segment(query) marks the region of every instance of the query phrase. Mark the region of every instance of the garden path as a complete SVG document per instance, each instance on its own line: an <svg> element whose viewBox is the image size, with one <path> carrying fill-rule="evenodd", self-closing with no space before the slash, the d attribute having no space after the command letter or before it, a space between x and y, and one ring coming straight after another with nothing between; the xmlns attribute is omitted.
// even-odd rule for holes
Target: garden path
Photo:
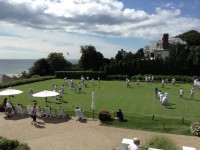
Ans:
<svg viewBox="0 0 200 150"><path fill-rule="evenodd" d="M199 150L200 148L200 137L168 134L145 131L126 129L111 127L100 126L98 120L88 119L87 122L80 122L73 118L69 120L63 119L49 119L43 120L47 123L42 124L42 120L39 120L39 124L37 126L31 125L31 118L15 116L11 118L7 118L4 113L0 113L0 136L6 137L10 139L16 139L22 142L26 143L30 146L32 150L85 150L121 150L122 146L121 142L123 138L130 138L137 137L141 139L141 143L143 143L149 138L154 135L165 135L169 137L181 148L182 145L195 147Z"/></svg>

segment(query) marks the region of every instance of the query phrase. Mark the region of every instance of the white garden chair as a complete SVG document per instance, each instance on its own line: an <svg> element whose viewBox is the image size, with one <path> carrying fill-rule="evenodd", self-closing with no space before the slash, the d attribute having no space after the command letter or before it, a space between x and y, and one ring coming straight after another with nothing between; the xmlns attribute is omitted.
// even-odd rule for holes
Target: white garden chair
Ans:
<svg viewBox="0 0 200 150"><path fill-rule="evenodd" d="M66 118L66 114L61 106L59 106L57 110L58 118Z"/></svg>
<svg viewBox="0 0 200 150"><path fill-rule="evenodd" d="M75 120L80 120L84 119L84 115L82 111L80 110L82 109L75 109L75 111L77 119Z"/></svg>
<svg viewBox="0 0 200 150"><path fill-rule="evenodd" d="M196 150L196 148L192 147L182 146L183 150Z"/></svg>
<svg viewBox="0 0 200 150"><path fill-rule="evenodd" d="M30 105L26 105L28 115L30 115L31 117L32 113L33 107Z"/></svg>
<svg viewBox="0 0 200 150"><path fill-rule="evenodd" d="M17 105L16 106L16 114L19 115L25 115L25 113L22 108L21 106Z"/></svg>
<svg viewBox="0 0 200 150"><path fill-rule="evenodd" d="M44 110L45 108L45 113L46 117L51 118L53 117L53 111L52 113L49 107L45 107Z"/></svg>

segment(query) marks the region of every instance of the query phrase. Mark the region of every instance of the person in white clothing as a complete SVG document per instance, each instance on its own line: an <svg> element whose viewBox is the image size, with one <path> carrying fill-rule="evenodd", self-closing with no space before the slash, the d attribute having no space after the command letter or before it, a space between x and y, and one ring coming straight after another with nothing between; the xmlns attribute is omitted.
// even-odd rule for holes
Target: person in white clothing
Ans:
<svg viewBox="0 0 200 150"><path fill-rule="evenodd" d="M13 108L10 102L8 101L7 100L6 107L6 113L8 117L11 117L12 111L13 113Z"/></svg>
<svg viewBox="0 0 200 150"><path fill-rule="evenodd" d="M128 147L129 150L139 150L140 140L137 138L133 138L133 143L131 143Z"/></svg>
<svg viewBox="0 0 200 150"><path fill-rule="evenodd" d="M167 97L168 97L168 93L166 91L164 96Z"/></svg>
<svg viewBox="0 0 200 150"><path fill-rule="evenodd" d="M162 104L162 100L164 96L164 95L161 91L160 96L160 101Z"/></svg>
<svg viewBox="0 0 200 150"><path fill-rule="evenodd" d="M192 88L190 92L190 98L191 100L194 96L195 95L194 88Z"/></svg>
<svg viewBox="0 0 200 150"><path fill-rule="evenodd" d="M180 98L184 98L183 97L184 92L182 88L180 88L179 94Z"/></svg>
<svg viewBox="0 0 200 150"><path fill-rule="evenodd" d="M162 106L166 106L166 105L168 102L168 98L165 96L163 97L161 102Z"/></svg>
<svg viewBox="0 0 200 150"><path fill-rule="evenodd" d="M162 79L162 88L164 88L164 79Z"/></svg>

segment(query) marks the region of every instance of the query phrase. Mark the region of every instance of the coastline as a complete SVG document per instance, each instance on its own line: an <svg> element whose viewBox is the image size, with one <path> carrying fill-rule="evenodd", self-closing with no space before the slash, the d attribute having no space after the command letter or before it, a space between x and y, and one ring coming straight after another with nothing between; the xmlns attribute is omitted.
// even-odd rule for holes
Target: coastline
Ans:
<svg viewBox="0 0 200 150"><path fill-rule="evenodd" d="M36 60L37 62L37 59L0 59L0 75L5 75L11 77L15 76L16 77L20 77L24 71L27 73L29 73L29 67L30 69L33 65ZM68 59L68 61L70 61L73 65L78 64L79 59Z"/></svg>

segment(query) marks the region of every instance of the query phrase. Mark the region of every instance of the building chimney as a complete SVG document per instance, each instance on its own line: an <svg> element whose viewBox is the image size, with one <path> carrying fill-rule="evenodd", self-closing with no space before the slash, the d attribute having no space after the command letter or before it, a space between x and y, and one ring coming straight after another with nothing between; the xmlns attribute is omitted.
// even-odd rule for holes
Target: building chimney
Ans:
<svg viewBox="0 0 200 150"><path fill-rule="evenodd" d="M165 33L164 35L163 33L163 39L162 37L163 45L163 49L168 49L169 48L168 37L169 39L169 34Z"/></svg>

